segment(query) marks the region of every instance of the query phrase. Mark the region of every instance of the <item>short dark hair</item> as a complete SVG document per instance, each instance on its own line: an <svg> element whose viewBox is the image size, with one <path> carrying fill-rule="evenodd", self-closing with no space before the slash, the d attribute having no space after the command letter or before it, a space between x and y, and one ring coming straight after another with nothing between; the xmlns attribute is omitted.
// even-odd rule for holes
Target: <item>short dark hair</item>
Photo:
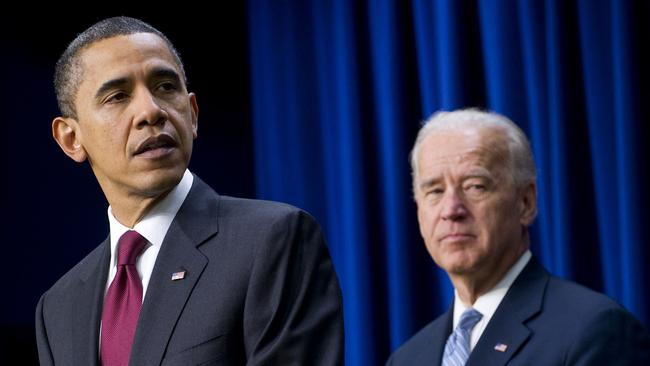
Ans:
<svg viewBox="0 0 650 366"><path fill-rule="evenodd" d="M55 67L54 84L57 99L60 111L64 117L76 118L76 109L74 103L77 92L82 79L83 69L80 58L81 52L95 42L117 36L138 33L152 33L164 40L181 70L183 80L186 84L186 77L184 67L179 54L169 39L161 32L147 23L135 18L121 16L104 19L96 23L77 36L68 46L57 62Z"/></svg>

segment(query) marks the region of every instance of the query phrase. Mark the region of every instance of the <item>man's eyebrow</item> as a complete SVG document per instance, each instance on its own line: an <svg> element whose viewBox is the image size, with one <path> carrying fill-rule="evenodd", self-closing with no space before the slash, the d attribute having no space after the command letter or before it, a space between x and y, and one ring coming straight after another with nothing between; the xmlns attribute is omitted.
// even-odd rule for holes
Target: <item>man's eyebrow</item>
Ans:
<svg viewBox="0 0 650 366"><path fill-rule="evenodd" d="M419 183L419 188L422 189L433 186L441 181L441 178L439 177L431 177L433 178L429 178Z"/></svg>
<svg viewBox="0 0 650 366"><path fill-rule="evenodd" d="M490 180L494 179L492 174L488 171L480 170L476 171L473 171L468 173L463 176L463 180L465 180L475 178L489 179Z"/></svg>
<svg viewBox="0 0 650 366"><path fill-rule="evenodd" d="M462 176L462 181L469 179L475 178L482 179L493 180L494 178L492 174L488 170L480 169L476 169L478 170L473 170ZM433 186L439 183L443 180L442 177L432 177L421 181L418 185L420 189L422 189Z"/></svg>
<svg viewBox="0 0 650 366"><path fill-rule="evenodd" d="M166 67L157 67L152 70L150 74L152 78L166 78L173 79L175 82L180 83L181 81L180 75L174 69Z"/></svg>
<svg viewBox="0 0 650 366"><path fill-rule="evenodd" d="M100 86L95 95L95 98L98 99L108 91L125 85L129 82L129 79L125 77L121 77L121 78L112 79L105 82Z"/></svg>

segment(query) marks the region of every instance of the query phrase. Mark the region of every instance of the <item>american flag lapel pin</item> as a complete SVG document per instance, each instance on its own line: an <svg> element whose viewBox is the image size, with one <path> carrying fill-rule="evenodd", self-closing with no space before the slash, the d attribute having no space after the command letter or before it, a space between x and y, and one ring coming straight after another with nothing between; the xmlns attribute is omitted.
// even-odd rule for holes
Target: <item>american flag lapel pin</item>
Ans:
<svg viewBox="0 0 650 366"><path fill-rule="evenodd" d="M172 281L175 281L184 279L186 275L186 271L185 270L181 270L183 271L180 271L172 273L171 278Z"/></svg>
<svg viewBox="0 0 650 366"><path fill-rule="evenodd" d="M494 350L501 352L506 352L508 345L498 342L494 347Z"/></svg>

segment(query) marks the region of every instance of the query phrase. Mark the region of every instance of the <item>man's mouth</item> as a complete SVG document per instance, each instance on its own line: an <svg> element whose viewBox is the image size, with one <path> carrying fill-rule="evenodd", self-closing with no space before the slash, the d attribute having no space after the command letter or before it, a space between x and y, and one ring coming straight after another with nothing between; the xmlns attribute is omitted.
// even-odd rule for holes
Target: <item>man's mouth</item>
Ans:
<svg viewBox="0 0 650 366"><path fill-rule="evenodd" d="M170 135L164 134L159 135L150 137L143 141L138 147L135 151L134 156L151 157L159 157L165 155L173 150L177 146L176 142Z"/></svg>
<svg viewBox="0 0 650 366"><path fill-rule="evenodd" d="M469 240L475 238L475 236L471 234L465 233L451 233L443 236L440 240L441 242L443 241L452 242L456 242Z"/></svg>

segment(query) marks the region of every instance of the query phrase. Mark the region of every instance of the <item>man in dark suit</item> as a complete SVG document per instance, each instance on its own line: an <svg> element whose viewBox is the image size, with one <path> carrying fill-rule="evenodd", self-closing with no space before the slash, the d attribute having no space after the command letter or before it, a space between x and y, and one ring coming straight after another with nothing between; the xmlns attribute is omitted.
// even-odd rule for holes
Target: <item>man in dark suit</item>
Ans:
<svg viewBox="0 0 650 366"><path fill-rule="evenodd" d="M521 130L504 116L471 109L435 113L420 130L411 154L414 194L417 205L420 230L428 251L438 266L446 271L455 289L454 302L448 311L424 328L393 353L387 365L544 365L650 365L650 339L647 332L633 316L611 299L581 286L550 275L530 253L528 229L536 215L536 171L529 143Z"/></svg>
<svg viewBox="0 0 650 366"><path fill-rule="evenodd" d="M41 365L337 365L343 363L343 330L340 289L319 225L306 213L288 205L220 196L187 169L197 128L198 108L195 95L187 91L183 66L175 49L164 35L146 23L129 17L104 19L76 37L57 63L55 85L62 116L53 120L52 132L61 149L76 162L88 161L108 201L110 236L43 295L36 310L37 340Z"/></svg>

